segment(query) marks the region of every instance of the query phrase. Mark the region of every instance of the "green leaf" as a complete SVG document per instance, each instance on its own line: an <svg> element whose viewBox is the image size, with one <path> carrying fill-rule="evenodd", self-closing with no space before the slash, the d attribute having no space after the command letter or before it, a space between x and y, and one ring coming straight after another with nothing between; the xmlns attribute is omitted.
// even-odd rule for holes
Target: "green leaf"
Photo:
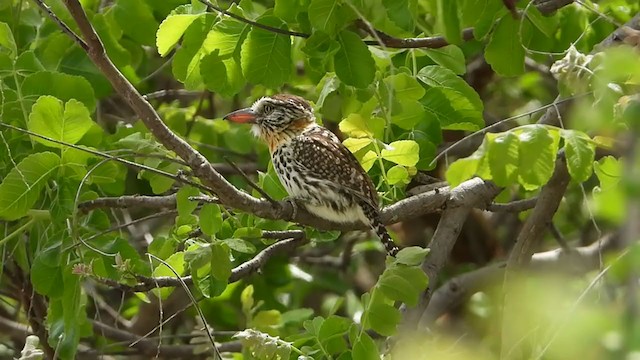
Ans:
<svg viewBox="0 0 640 360"><path fill-rule="evenodd" d="M458 6L457 8L458 1L444 0L437 0L437 26L440 31L443 32L445 37L449 43L458 44L462 42L460 22L458 15Z"/></svg>
<svg viewBox="0 0 640 360"><path fill-rule="evenodd" d="M430 249L416 246L412 246L401 249L398 253L395 258L395 262L411 266L415 266L420 265L428 253L429 253Z"/></svg>
<svg viewBox="0 0 640 360"><path fill-rule="evenodd" d="M462 158L457 160L452 164L448 168L445 176L449 184L452 188L473 177L477 173L480 162L486 151L487 145L485 141L473 154L466 158Z"/></svg>
<svg viewBox="0 0 640 360"><path fill-rule="evenodd" d="M306 7L303 6L299 0L275 0L274 9L274 15L288 23L295 23L297 22L296 18L299 13L306 10Z"/></svg>
<svg viewBox="0 0 640 360"><path fill-rule="evenodd" d="M485 59L491 66L496 73L506 77L519 75L524 72L524 67L525 51L521 44L519 32L519 21L509 15L505 15L498 23L485 50Z"/></svg>
<svg viewBox="0 0 640 360"><path fill-rule="evenodd" d="M396 328L401 319L401 315L397 308L381 302L379 303L372 303L367 310L368 315L367 318L367 323L362 326L369 327L378 333L384 336L393 336L396 332Z"/></svg>
<svg viewBox="0 0 640 360"><path fill-rule="evenodd" d="M380 278L376 286L383 292L385 296L393 300L405 302L409 306L415 306L418 302L420 293L427 287L428 280L424 272L418 267L407 266L398 264L387 268Z"/></svg>
<svg viewBox="0 0 640 360"><path fill-rule="evenodd" d="M470 0L465 2L465 7L462 12L463 15L467 24L474 27L474 37L479 40L484 38L492 29L497 19L503 16L507 11L501 0Z"/></svg>
<svg viewBox="0 0 640 360"><path fill-rule="evenodd" d="M51 264L43 258L43 254L36 257L30 270L30 278L34 288L38 293L53 298L58 298L62 297L64 288L62 272L62 268L60 266ZM59 251L61 249L57 248L55 249Z"/></svg>
<svg viewBox="0 0 640 360"><path fill-rule="evenodd" d="M339 123L339 127L340 131L352 137L357 138L369 137L370 138L378 138L382 137L385 124L384 119L376 117L368 119L366 119L361 115L357 113L353 113Z"/></svg>
<svg viewBox="0 0 640 360"><path fill-rule="evenodd" d="M380 359L380 355L377 347L375 343L371 338L366 332L362 332L355 343L353 344L352 357L353 360L376 360Z"/></svg>
<svg viewBox="0 0 640 360"><path fill-rule="evenodd" d="M399 106L394 107L391 119L391 122L403 129L408 130L412 130L417 126L425 123L429 121L426 110L420 102L413 100L406 100L402 99Z"/></svg>
<svg viewBox="0 0 640 360"><path fill-rule="evenodd" d="M251 323L252 326L261 331L268 333L282 323L282 314L277 310L264 310L258 312L252 320Z"/></svg>
<svg viewBox="0 0 640 360"><path fill-rule="evenodd" d="M448 69L459 75L466 73L466 66L464 53L462 51L458 46L454 45L449 45L444 47L436 49L422 49L435 63Z"/></svg>
<svg viewBox="0 0 640 360"><path fill-rule="evenodd" d="M211 246L212 255L211 258L211 272L212 276L218 280L223 281L227 281L231 274L232 266L230 259L229 249L221 244L217 243Z"/></svg>
<svg viewBox="0 0 640 360"><path fill-rule="evenodd" d="M11 29L8 24L4 23L5 22L0 22L0 47L4 47L9 50L10 54L10 58L15 58L17 54L17 49L16 45Z"/></svg>
<svg viewBox="0 0 640 360"><path fill-rule="evenodd" d="M564 144L568 170L572 178L577 182L585 182L593 173L593 165L595 154L595 145L588 135L582 132L575 130L565 130L561 130L561 135L564 139Z"/></svg>
<svg viewBox="0 0 640 360"><path fill-rule="evenodd" d="M461 78L452 71L444 67L435 65L423 67L417 74L417 78L433 88L440 89L447 89L460 94L470 102L475 110L482 111L483 107L482 101L474 89Z"/></svg>
<svg viewBox="0 0 640 360"><path fill-rule="evenodd" d="M546 127L539 125L523 126L517 133L520 141L519 154L519 163L518 167L519 173L518 180L523 187L527 190L533 190L547 183L553 172L555 165L555 161L558 149L559 137L557 132L549 132Z"/></svg>
<svg viewBox="0 0 640 360"><path fill-rule="evenodd" d="M304 46L302 49L303 52L311 57L323 59L324 63L328 59L329 59L339 50L340 46L339 42L330 36L326 32L318 30L314 32L310 37L305 40Z"/></svg>
<svg viewBox="0 0 640 360"><path fill-rule="evenodd" d="M504 187L512 184L516 182L518 177L519 155L519 139L517 135L512 132L507 132L499 134L494 134L490 133L485 136L488 142L488 153L487 153L489 165L493 181L499 186Z"/></svg>
<svg viewBox="0 0 640 360"><path fill-rule="evenodd" d="M405 73L398 73L400 74L391 75L385 78L384 81L388 88L393 90L397 98L404 102L408 100L418 100L422 98L426 91L415 78Z"/></svg>
<svg viewBox="0 0 640 360"><path fill-rule="evenodd" d="M80 140L93 125L89 112L83 104L73 99L69 100L64 107L62 101L52 96L41 96L32 107L32 111L29 116L28 129L31 131L50 138L68 143L75 144ZM33 140L50 147L62 148L65 146L36 137L32 137Z"/></svg>
<svg viewBox="0 0 640 360"><path fill-rule="evenodd" d="M41 95L51 95L63 101L67 101L75 99L81 102L88 108L89 112L95 111L96 100L93 89L90 84L84 77L46 71L42 71L30 75L24 79L22 86L22 92L25 99L31 97L35 98Z"/></svg>
<svg viewBox="0 0 640 360"><path fill-rule="evenodd" d="M202 84L202 77L200 71L200 65L203 57L210 52L204 45L207 38L214 25L215 18L210 14L206 14L194 19L190 26L186 30L183 35L183 40L180 48L176 50L172 63L172 70L176 79L184 83L186 89L198 89Z"/></svg>
<svg viewBox="0 0 640 360"><path fill-rule="evenodd" d="M165 261L167 265L161 263L154 269L152 275L155 277L166 276L174 278L176 277L176 273L181 276L185 273L185 251L180 251L175 253L170 256ZM161 296L164 300L172 292L174 288L170 287L165 288L157 289L152 290L155 294Z"/></svg>
<svg viewBox="0 0 640 360"><path fill-rule="evenodd" d="M381 151L382 158L397 164L407 166L415 166L419 159L419 147L418 143L412 140L400 140L390 143L387 147Z"/></svg>
<svg viewBox="0 0 640 360"><path fill-rule="evenodd" d="M193 213L193 211L198 207L198 202L189 200L189 197L193 196L197 196L201 193L195 187L189 186L184 186L177 192L176 196L176 200L177 208L179 216L185 217Z"/></svg>
<svg viewBox="0 0 640 360"><path fill-rule="evenodd" d="M317 336L318 340L329 354L339 353L345 351L347 347L344 337L350 326L350 322L345 318L334 315L330 316L322 322L317 331Z"/></svg>
<svg viewBox="0 0 640 360"><path fill-rule="evenodd" d="M529 6L526 15L528 20L539 30L548 37L552 38L557 30L559 24L559 20L555 13L550 16L546 16L541 13L535 6Z"/></svg>
<svg viewBox="0 0 640 360"><path fill-rule="evenodd" d="M370 138L364 137L366 138L348 138L343 141L343 144L353 153L354 153L366 147L371 144L372 144L373 140Z"/></svg>
<svg viewBox="0 0 640 360"><path fill-rule="evenodd" d="M0 184L0 218L7 220L14 220L25 216L39 198L41 191L49 179L57 169L60 164L60 158L56 154L49 152L42 152L32 154L26 157L10 171Z"/></svg>
<svg viewBox="0 0 640 360"><path fill-rule="evenodd" d="M222 240L220 240L224 243L230 248L235 251L248 254L252 254L256 252L256 247L251 243L245 240L237 238L231 238Z"/></svg>
<svg viewBox="0 0 640 360"><path fill-rule="evenodd" d="M234 58L228 58L223 61L216 51L203 57L200 63L200 72L207 89L221 94L230 96L237 93L246 83L245 79L238 61Z"/></svg>
<svg viewBox="0 0 640 360"><path fill-rule="evenodd" d="M201 16L200 15L190 14L177 14L168 16L159 26L156 36L156 45L159 53L162 57L166 56L169 52L177 43L194 20Z"/></svg>
<svg viewBox="0 0 640 360"><path fill-rule="evenodd" d="M418 2L414 0L382 0L382 3L386 10L386 14L392 22L403 30L409 32L413 32L416 24L416 15L418 12Z"/></svg>
<svg viewBox="0 0 640 360"><path fill-rule="evenodd" d="M135 0L117 0L113 10L114 17L120 28L128 37L143 45L151 46L155 45L155 35L159 25L154 16L152 10L145 1Z"/></svg>
<svg viewBox="0 0 640 360"><path fill-rule="evenodd" d="M600 188L605 191L615 188L619 187L619 184L622 178L622 165L620 161L612 156L606 156L593 164L595 173L598 178L600 184Z"/></svg>
<svg viewBox="0 0 640 360"><path fill-rule="evenodd" d="M242 46L241 61L243 73L246 79L251 82L264 85L268 87L278 87L284 83L289 79L292 70L291 47L291 41L289 37L278 34L255 27L253 26ZM277 28L287 30L286 25L279 19L274 16L264 16L258 19L259 23Z"/></svg>
<svg viewBox="0 0 640 360"><path fill-rule="evenodd" d="M218 204L205 204L200 211L199 216L199 223L202 231L207 235L211 236L217 233L221 229L223 221L221 210Z"/></svg>
<svg viewBox="0 0 640 360"><path fill-rule="evenodd" d="M396 165L392 167L387 171L387 180L390 185L407 184L410 179L408 171L404 166L400 165Z"/></svg>
<svg viewBox="0 0 640 360"><path fill-rule="evenodd" d="M339 0L311 0L307 10L309 16L309 20L314 29L325 32L330 35L335 35L340 30L339 26L341 22L340 11L341 6Z"/></svg>
<svg viewBox="0 0 640 360"><path fill-rule="evenodd" d="M367 172L371 169L373 165L378 158L378 155L372 150L368 150L365 154L358 158L359 161L364 170Z"/></svg>
<svg viewBox="0 0 640 360"><path fill-rule="evenodd" d="M358 88L365 88L373 82L375 74L375 63L368 48L356 33L345 30L338 35L337 39L341 46L334 57L334 65L336 74L343 83L354 86Z"/></svg>

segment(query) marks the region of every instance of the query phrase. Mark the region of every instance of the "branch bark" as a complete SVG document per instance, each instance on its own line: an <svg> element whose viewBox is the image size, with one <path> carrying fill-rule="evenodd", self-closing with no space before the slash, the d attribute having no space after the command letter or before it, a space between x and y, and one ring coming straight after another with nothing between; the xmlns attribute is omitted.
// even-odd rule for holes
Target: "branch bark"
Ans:
<svg viewBox="0 0 640 360"><path fill-rule="evenodd" d="M451 190L445 204L445 209L429 246L430 252L422 265L423 270L429 278L429 285L422 295L419 303L415 308L405 309L404 324L405 329L413 329L422 323L422 315L427 307L437 283L438 275L446 263L454 244L471 209L475 207L486 207L499 192L500 188L493 183L479 178L474 178Z"/></svg>

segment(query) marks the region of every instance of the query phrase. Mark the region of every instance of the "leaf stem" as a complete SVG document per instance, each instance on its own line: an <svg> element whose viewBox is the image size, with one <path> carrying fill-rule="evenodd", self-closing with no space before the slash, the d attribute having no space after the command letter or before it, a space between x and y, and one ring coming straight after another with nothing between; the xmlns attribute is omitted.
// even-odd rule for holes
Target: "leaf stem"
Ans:
<svg viewBox="0 0 640 360"><path fill-rule="evenodd" d="M36 222L36 218L32 217L31 219L4 238L0 240L0 246L2 246L7 242L15 237L19 235L24 231L29 228Z"/></svg>

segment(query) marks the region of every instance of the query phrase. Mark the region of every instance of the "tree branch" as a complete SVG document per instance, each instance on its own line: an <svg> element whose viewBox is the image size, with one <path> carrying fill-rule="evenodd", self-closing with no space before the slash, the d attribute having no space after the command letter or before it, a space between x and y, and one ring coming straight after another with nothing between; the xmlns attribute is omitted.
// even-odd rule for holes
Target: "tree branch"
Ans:
<svg viewBox="0 0 640 360"><path fill-rule="evenodd" d="M303 236L296 235L296 237L279 241L265 248L253 258L233 268L227 283L234 283L250 275L261 268L268 260L276 254L290 252L306 242ZM176 287L181 286L181 281L188 285L194 284L191 276L186 276L179 278L169 276L157 277L151 277L137 276L139 283L135 285L131 285L123 284L111 279L93 277L98 281L108 286L122 291L135 292L142 292L149 291L156 288L171 287Z"/></svg>
<svg viewBox="0 0 640 360"><path fill-rule="evenodd" d="M422 294L419 304L415 308L407 309L404 315L404 323L409 329L413 329L421 323L421 317L429 302L437 283L438 275L448 260L451 251L462 229L463 224L472 208L477 207L485 207L494 197L498 195L501 189L491 182L478 178L474 178L451 190L446 201L445 209L429 246L430 252L422 265L422 269L429 278L429 286Z"/></svg>
<svg viewBox="0 0 640 360"><path fill-rule="evenodd" d="M453 277L435 291L429 304L423 316L424 321L429 324L433 323L437 318L461 305L477 292L499 282L503 279L506 263L494 264ZM599 268L603 252L615 250L616 244L615 239L620 235L613 233L605 236L590 245L567 250L560 248L544 252L536 253L532 256L531 265L543 271L548 271L552 268L562 267L566 271L577 274L583 274L588 271Z"/></svg>
<svg viewBox="0 0 640 360"><path fill-rule="evenodd" d="M170 194L172 195L160 196L152 196L138 195L114 197L100 198L83 202L78 204L78 209L85 213L98 208L123 208L138 207L157 209L172 209L176 207L176 194Z"/></svg>

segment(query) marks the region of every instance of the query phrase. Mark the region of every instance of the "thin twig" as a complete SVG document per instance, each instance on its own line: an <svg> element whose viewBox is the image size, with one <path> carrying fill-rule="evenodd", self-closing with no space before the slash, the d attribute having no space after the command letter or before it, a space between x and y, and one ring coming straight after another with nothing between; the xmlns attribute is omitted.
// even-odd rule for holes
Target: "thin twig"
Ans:
<svg viewBox="0 0 640 360"><path fill-rule="evenodd" d="M204 330L207 334L209 340L211 344L213 352L215 356L215 360L222 360L222 357L215 343L213 336L206 325L207 321L202 310L185 282L181 281L180 274L169 264L165 261L158 257L152 254L148 253L147 255L152 258L161 263L171 271L175 275L183 289L188 296L199 315L200 319L205 326Z"/></svg>
<svg viewBox="0 0 640 360"><path fill-rule="evenodd" d="M270 202L276 206L279 206L279 202L275 200L251 179L246 175L246 173L231 160L227 157L223 155L223 159L234 169L244 178L251 187L260 193L262 197Z"/></svg>
<svg viewBox="0 0 640 360"><path fill-rule="evenodd" d="M54 14L50 7L41 0L33 0L47 15L51 20L57 23L59 27L81 47L86 51L88 50L88 45L72 30L59 18Z"/></svg>
<svg viewBox="0 0 640 360"><path fill-rule="evenodd" d="M535 205L538 199L536 196L532 198L512 201L507 203L493 203L487 206L486 210L493 212L521 212L532 209Z"/></svg>

